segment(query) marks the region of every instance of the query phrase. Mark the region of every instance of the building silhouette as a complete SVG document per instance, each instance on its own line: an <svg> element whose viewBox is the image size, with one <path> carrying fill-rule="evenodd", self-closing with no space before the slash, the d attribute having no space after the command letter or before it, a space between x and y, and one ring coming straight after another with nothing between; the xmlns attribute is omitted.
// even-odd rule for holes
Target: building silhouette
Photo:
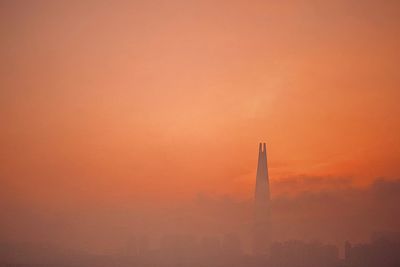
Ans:
<svg viewBox="0 0 400 267"><path fill-rule="evenodd" d="M339 261L338 254L338 248L333 245L329 245L318 243L309 243L302 241L294 240L282 242L276 242L271 245L271 249L269 260L269 266L280 267L337 267L341 266Z"/></svg>
<svg viewBox="0 0 400 267"><path fill-rule="evenodd" d="M261 142L259 145L259 150L257 170L255 192L255 205L254 216L253 249L254 254L267 254L271 240L270 198L269 178L268 173L267 161L266 144Z"/></svg>
<svg viewBox="0 0 400 267"><path fill-rule="evenodd" d="M372 235L369 243L353 244L346 241L345 246L345 267L378 267L382 266L387 267L396 267L400 266L400 233L396 232L377 232Z"/></svg>

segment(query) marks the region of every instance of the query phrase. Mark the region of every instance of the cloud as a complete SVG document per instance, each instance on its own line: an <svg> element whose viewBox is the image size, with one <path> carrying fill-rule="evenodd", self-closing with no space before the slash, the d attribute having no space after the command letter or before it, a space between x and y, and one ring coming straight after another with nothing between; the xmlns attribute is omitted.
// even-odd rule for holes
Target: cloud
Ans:
<svg viewBox="0 0 400 267"><path fill-rule="evenodd" d="M321 176L317 176L297 175L283 178L278 180L271 180L271 188L273 195L277 196L282 195L295 195L306 192L330 191L331 190L347 189L353 187L353 179L347 177Z"/></svg>
<svg viewBox="0 0 400 267"><path fill-rule="evenodd" d="M299 239L317 239L339 243L346 239L355 240L365 240L372 232L382 230L399 230L400 220L397 203L400 201L400 180L391 180L379 179L366 188L357 188L349 186L346 182L342 183L340 178L337 182L333 182L334 187L317 191L305 191L294 196L282 195L274 199L273 203L274 225L276 226L275 233L277 238L282 239L298 238ZM318 185L327 179L312 179L301 182L313 185Z"/></svg>

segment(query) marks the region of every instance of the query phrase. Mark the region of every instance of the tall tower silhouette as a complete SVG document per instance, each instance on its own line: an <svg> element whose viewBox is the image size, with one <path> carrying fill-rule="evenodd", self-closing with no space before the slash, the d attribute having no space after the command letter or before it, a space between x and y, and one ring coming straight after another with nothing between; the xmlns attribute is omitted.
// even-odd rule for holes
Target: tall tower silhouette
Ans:
<svg viewBox="0 0 400 267"><path fill-rule="evenodd" d="M255 192L255 202L254 225L254 230L253 249L254 253L260 254L264 254L268 252L269 247L271 239L270 212L270 195L269 180L267 162L266 143L259 143L259 150L257 170Z"/></svg>

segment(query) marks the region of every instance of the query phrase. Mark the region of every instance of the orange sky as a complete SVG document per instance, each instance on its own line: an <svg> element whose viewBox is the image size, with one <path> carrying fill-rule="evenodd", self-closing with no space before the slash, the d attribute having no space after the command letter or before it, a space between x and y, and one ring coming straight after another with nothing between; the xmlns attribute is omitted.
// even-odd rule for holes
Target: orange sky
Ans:
<svg viewBox="0 0 400 267"><path fill-rule="evenodd" d="M400 7L397 1L295 1L143 1L132 2L93 1L12 1L0 3L0 105L1 127L0 176L4 185L2 195L13 199L46 202L117 201L151 196L166 197L190 197L200 192L250 198L253 192L258 142L267 141L271 181L277 184L272 193L279 193L278 181L298 176L348 179L358 185L367 184L377 177L399 178L400 132L400 77L398 70L400 39Z"/></svg>

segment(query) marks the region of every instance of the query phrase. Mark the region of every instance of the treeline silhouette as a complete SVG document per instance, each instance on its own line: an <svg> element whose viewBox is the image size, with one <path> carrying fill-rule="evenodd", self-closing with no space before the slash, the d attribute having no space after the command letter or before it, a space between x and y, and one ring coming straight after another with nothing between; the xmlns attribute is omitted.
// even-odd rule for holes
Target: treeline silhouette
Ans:
<svg viewBox="0 0 400 267"><path fill-rule="evenodd" d="M344 243L344 257L339 257L338 246L307 242L297 240L272 243L268 253L255 255L244 252L239 238L233 234L226 235L221 238L210 236L199 238L187 235L170 235L162 237L158 248L150 248L147 238L143 236L131 240L124 251L111 255L92 255L75 251L70 251L43 245L13 245L1 244L0 249L0 266L36 267L40 266L53 267L86 266L103 267L107 266L174 267L229 267L320 267L395 267L400 266L400 233L374 233L368 243L358 244Z"/></svg>

